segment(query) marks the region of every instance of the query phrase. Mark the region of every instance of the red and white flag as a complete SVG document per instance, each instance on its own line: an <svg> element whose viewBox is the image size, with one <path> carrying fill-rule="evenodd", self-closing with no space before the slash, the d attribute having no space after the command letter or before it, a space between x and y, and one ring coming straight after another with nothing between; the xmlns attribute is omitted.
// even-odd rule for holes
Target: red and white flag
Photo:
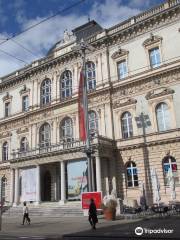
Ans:
<svg viewBox="0 0 180 240"><path fill-rule="evenodd" d="M82 141L86 141L87 136L86 125L86 114L85 116L86 108L85 110L86 106L85 89L85 81L83 71L81 71L80 76L79 86L78 97L78 106L79 122L79 132L80 140Z"/></svg>

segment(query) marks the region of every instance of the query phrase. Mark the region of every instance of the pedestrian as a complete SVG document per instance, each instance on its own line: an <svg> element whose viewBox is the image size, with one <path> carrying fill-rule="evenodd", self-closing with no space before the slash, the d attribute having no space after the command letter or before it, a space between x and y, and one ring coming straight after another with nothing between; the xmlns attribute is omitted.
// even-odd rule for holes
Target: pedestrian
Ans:
<svg viewBox="0 0 180 240"><path fill-rule="evenodd" d="M23 221L22 225L24 225L26 219L26 223L30 224L31 220L30 222L29 214L29 210L26 204L26 202L24 202L23 205L24 205L23 208Z"/></svg>
<svg viewBox="0 0 180 240"><path fill-rule="evenodd" d="M96 206L94 202L94 199L92 199L90 200L89 211L89 221L92 227L92 229L96 229L96 223L98 222L97 213Z"/></svg>

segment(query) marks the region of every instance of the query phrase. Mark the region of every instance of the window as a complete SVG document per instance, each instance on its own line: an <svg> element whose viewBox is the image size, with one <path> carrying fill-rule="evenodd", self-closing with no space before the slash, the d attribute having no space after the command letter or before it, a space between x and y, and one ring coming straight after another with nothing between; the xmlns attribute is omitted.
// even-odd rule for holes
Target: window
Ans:
<svg viewBox="0 0 180 240"><path fill-rule="evenodd" d="M88 114L89 118L89 128L90 134L94 134L98 129L98 119L96 113L94 111L90 111Z"/></svg>
<svg viewBox="0 0 180 240"><path fill-rule="evenodd" d="M168 105L165 103L161 103L157 105L156 110L156 115L157 121L158 131L165 131L169 129L170 129L170 114L168 109Z"/></svg>
<svg viewBox="0 0 180 240"><path fill-rule="evenodd" d="M126 60L124 60L118 63L118 73L119 79L123 79L123 78L127 77L128 73L127 68L127 64Z"/></svg>
<svg viewBox="0 0 180 240"><path fill-rule="evenodd" d="M87 62L86 65L86 74L87 86L87 90L92 90L96 88L96 79L95 64L92 62Z"/></svg>
<svg viewBox="0 0 180 240"><path fill-rule="evenodd" d="M26 137L24 137L21 139L20 148L21 153L22 152L26 152L28 149L28 141Z"/></svg>
<svg viewBox="0 0 180 240"><path fill-rule="evenodd" d="M7 161L8 159L8 144L6 141L3 145L2 152L2 159L3 161Z"/></svg>
<svg viewBox="0 0 180 240"><path fill-rule="evenodd" d="M129 162L126 167L127 175L127 186L130 187L134 187L138 186L138 176L136 164L133 162Z"/></svg>
<svg viewBox="0 0 180 240"><path fill-rule="evenodd" d="M160 57L160 52L159 47L155 48L149 50L150 66L153 68L160 66L161 62Z"/></svg>
<svg viewBox="0 0 180 240"><path fill-rule="evenodd" d="M1 182L2 186L1 184L2 188L1 192L2 194L2 202L4 203L6 199L7 189L7 179L4 175L1 180Z"/></svg>
<svg viewBox="0 0 180 240"><path fill-rule="evenodd" d="M69 140L71 141L73 137L73 126L71 118L64 118L66 119L62 120L60 128L60 135L62 139Z"/></svg>
<svg viewBox="0 0 180 240"><path fill-rule="evenodd" d="M133 136L133 132L132 121L132 117L130 113L129 112L125 112L125 114L124 112L121 118L121 123L122 133L122 137L125 139Z"/></svg>
<svg viewBox="0 0 180 240"><path fill-rule="evenodd" d="M10 115L10 102L6 102L5 105L5 117L11 116Z"/></svg>
<svg viewBox="0 0 180 240"><path fill-rule="evenodd" d="M51 81L50 79L46 79L42 82L41 87L41 104L44 105L45 105L51 102Z"/></svg>
<svg viewBox="0 0 180 240"><path fill-rule="evenodd" d="M71 71L67 70L62 74L60 86L61 98L62 99L69 97L72 95L72 75Z"/></svg>
<svg viewBox="0 0 180 240"><path fill-rule="evenodd" d="M45 123L45 124L41 126L40 131L40 147L46 147L50 146L50 138L51 140L50 135L51 134L50 125L47 123Z"/></svg>
<svg viewBox="0 0 180 240"><path fill-rule="evenodd" d="M179 183L179 179L178 175L177 166L176 159L174 157L170 156L166 156L163 160L163 167L164 177L165 185L169 185L169 181L168 172L171 171L169 172L173 174L171 175L175 178L174 179L175 184Z"/></svg>
<svg viewBox="0 0 180 240"><path fill-rule="evenodd" d="M29 98L26 94L26 96L23 96L22 101L22 110L26 112L27 111L29 110Z"/></svg>

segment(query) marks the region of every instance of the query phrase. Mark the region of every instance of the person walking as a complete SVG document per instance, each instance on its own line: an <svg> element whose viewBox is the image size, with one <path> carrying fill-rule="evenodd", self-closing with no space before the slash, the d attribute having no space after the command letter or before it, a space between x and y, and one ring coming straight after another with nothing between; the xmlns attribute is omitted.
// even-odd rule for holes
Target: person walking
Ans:
<svg viewBox="0 0 180 240"><path fill-rule="evenodd" d="M94 199L92 199L90 200L89 211L89 219L88 219L92 227L92 229L96 229L96 223L98 222L97 213L96 206L94 202Z"/></svg>
<svg viewBox="0 0 180 240"><path fill-rule="evenodd" d="M29 210L27 206L25 201L23 204L24 205L23 208L23 221L22 225L24 225L26 219L26 223L30 224L29 211Z"/></svg>

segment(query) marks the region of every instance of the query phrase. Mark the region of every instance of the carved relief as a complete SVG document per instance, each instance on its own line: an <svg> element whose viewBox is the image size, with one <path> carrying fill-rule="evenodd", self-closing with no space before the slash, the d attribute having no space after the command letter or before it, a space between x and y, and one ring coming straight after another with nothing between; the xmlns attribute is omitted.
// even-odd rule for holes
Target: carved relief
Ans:
<svg viewBox="0 0 180 240"><path fill-rule="evenodd" d="M18 129L17 128L17 132L16 130L17 134L21 134L24 133L29 132L29 131L28 127L22 127Z"/></svg>
<svg viewBox="0 0 180 240"><path fill-rule="evenodd" d="M162 96L169 95L169 94L173 94L174 92L174 90L169 88L164 88L162 89L163 88L159 89L153 90L147 93L146 98L147 100L155 98Z"/></svg>
<svg viewBox="0 0 180 240"><path fill-rule="evenodd" d="M136 104L137 102L137 100L132 98L126 98L122 99L118 99L118 100L113 102L113 107L114 109L117 108L133 104Z"/></svg>
<svg viewBox="0 0 180 240"><path fill-rule="evenodd" d="M4 132L0 134L0 139L10 137L12 135L11 132Z"/></svg>
<svg viewBox="0 0 180 240"><path fill-rule="evenodd" d="M27 95L30 91L29 87L28 89L26 85L25 86L24 84L23 89L21 89L19 93L20 93L20 95L26 94L27 92Z"/></svg>
<svg viewBox="0 0 180 240"><path fill-rule="evenodd" d="M151 33L149 38L147 39L143 42L143 46L146 47L153 44L158 43L162 41L162 37L155 35L154 35Z"/></svg>
<svg viewBox="0 0 180 240"><path fill-rule="evenodd" d="M113 53L111 57L114 59L115 59L128 55L129 51L128 51L124 49L119 48L116 52Z"/></svg>
<svg viewBox="0 0 180 240"><path fill-rule="evenodd" d="M6 94L3 98L3 101L9 101L13 98L12 97L9 93L10 92L6 92Z"/></svg>

